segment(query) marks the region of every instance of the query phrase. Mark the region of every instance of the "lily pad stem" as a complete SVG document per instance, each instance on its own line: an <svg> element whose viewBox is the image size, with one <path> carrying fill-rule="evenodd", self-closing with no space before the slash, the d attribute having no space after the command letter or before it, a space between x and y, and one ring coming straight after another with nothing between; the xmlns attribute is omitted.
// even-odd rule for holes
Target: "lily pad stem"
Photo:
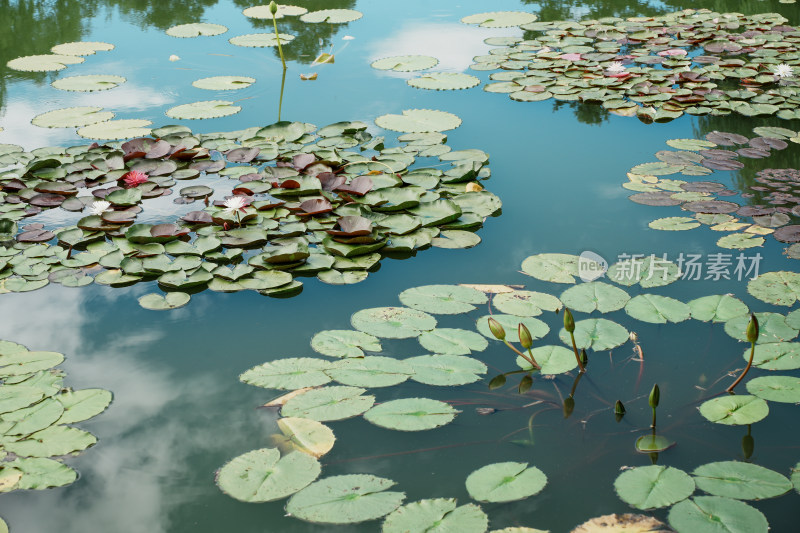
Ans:
<svg viewBox="0 0 800 533"><path fill-rule="evenodd" d="M573 332L568 332L570 333L571 341L573 349L578 365L580 373L585 373L585 367L581 359L576 343Z"/></svg>
<svg viewBox="0 0 800 533"><path fill-rule="evenodd" d="M534 368L538 370L541 368L536 362L532 355L528 356L523 353L517 349L511 344L506 340L502 341L513 351L521 357L530 363L531 363ZM530 354L530 349L529 352Z"/></svg>
<svg viewBox="0 0 800 533"><path fill-rule="evenodd" d="M745 368L741 375L726 389L726 392L732 393L734 389L742 380L748 372L752 365L754 357L755 344L753 341L751 344L751 352L748 363Z"/></svg>
<svg viewBox="0 0 800 533"><path fill-rule="evenodd" d="M284 74L287 68L285 60L282 50L281 42L278 30L277 25L276 19L274 14L272 14L272 19L278 47L279 53L281 60L283 68Z"/></svg>

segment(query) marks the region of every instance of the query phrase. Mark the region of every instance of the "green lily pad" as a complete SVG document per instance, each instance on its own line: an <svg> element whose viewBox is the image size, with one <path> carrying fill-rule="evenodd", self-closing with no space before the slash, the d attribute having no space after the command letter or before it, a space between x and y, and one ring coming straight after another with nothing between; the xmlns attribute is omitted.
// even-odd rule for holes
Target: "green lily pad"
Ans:
<svg viewBox="0 0 800 533"><path fill-rule="evenodd" d="M563 292L560 298L564 305L573 310L586 313L590 313L596 310L604 313L619 310L631 299L627 292L612 285L596 281L579 284L570 288Z"/></svg>
<svg viewBox="0 0 800 533"><path fill-rule="evenodd" d="M436 318L422 311L401 307L380 307L357 311L351 318L351 323L354 328L377 337L398 339L415 337L424 331L430 331L436 327Z"/></svg>
<svg viewBox="0 0 800 533"><path fill-rule="evenodd" d="M25 408L20 409L12 412L3 414L2 419L3 423L10 424L4 430L5 435L26 436L46 428L57 422L61 416L64 410L63 406L56 400L51 398L47 398L42 401Z"/></svg>
<svg viewBox="0 0 800 533"><path fill-rule="evenodd" d="M444 386L452 386L468 384L480 380L482 375L488 370L485 364L474 358L456 355L435 354L418 356L405 359L405 361L413 370L412 380L429 385Z"/></svg>
<svg viewBox="0 0 800 533"><path fill-rule="evenodd" d="M476 504L469 504L458 506L455 498L437 498L421 500L404 505L387 516L382 527L382 533L399 533L445 531L456 531L460 533L484 533L488 526L488 517Z"/></svg>
<svg viewBox="0 0 800 533"><path fill-rule="evenodd" d="M792 489L792 484L789 479L778 473L763 467L753 464L735 461L723 461L705 464L699 467L692 473L698 488L712 495L742 500L766 499L776 497L786 493Z"/></svg>
<svg viewBox="0 0 800 533"><path fill-rule="evenodd" d="M728 425L748 425L764 419L769 414L769 408L766 401L755 396L744 395L718 397L707 401L699 406L700 414L708 420L712 422Z"/></svg>
<svg viewBox="0 0 800 533"><path fill-rule="evenodd" d="M0 350L0 376L4 377L24 375L51 368L63 362L64 356L60 353L44 351L29 351L23 347L23 350L6 352Z"/></svg>
<svg viewBox="0 0 800 533"><path fill-rule="evenodd" d="M754 353L753 366L766 370L792 370L800 368L800 343L792 342L777 342L758 345ZM743 354L744 360L749 360L751 349L748 347Z"/></svg>
<svg viewBox="0 0 800 533"><path fill-rule="evenodd" d="M756 509L740 501L716 496L697 496L678 503L670 511L668 517L669 524L679 533L768 533L768 522L762 513Z"/></svg>
<svg viewBox="0 0 800 533"><path fill-rule="evenodd" d="M492 305L499 311L503 313L519 316L536 316L541 315L543 310L555 312L563 307L562 303L557 297L544 293L532 291L518 290L506 292L495 295L492 300Z"/></svg>
<svg viewBox="0 0 800 533"><path fill-rule="evenodd" d="M436 328L420 335L418 340L422 347L429 351L437 354L460 355L468 355L473 351L484 351L488 346L488 342L485 337L475 332L462 329L452 328Z"/></svg>
<svg viewBox="0 0 800 533"><path fill-rule="evenodd" d="M85 58L79 56L56 54L47 54L43 55L35 55L19 57L8 61L6 65L9 69L26 72L41 72L56 71L64 69L68 64L76 64L85 62Z"/></svg>
<svg viewBox="0 0 800 533"><path fill-rule="evenodd" d="M574 335L578 349L587 349L591 348L595 351L603 351L612 349L625 343L629 338L629 332L623 327L617 323L603 318L589 319L576 321ZM571 346L571 340L568 332L563 327L559 333L559 337L566 345Z"/></svg>
<svg viewBox="0 0 800 533"><path fill-rule="evenodd" d="M185 24L173 26L166 30L167 35L174 37L185 38L192 38L202 36L214 36L227 32L228 28L220 24L206 23L192 23L188 24Z"/></svg>
<svg viewBox="0 0 800 533"><path fill-rule="evenodd" d="M547 477L542 471L535 467L528 467L528 463L508 462L501 462L487 465L471 473L466 479L466 488L472 498L478 501L487 502L504 502L521 500L537 494L543 490L547 482Z"/></svg>
<svg viewBox="0 0 800 533"><path fill-rule="evenodd" d="M242 108L229 101L219 100L213 100L209 101L202 101L176 106L171 108L166 111L166 115L171 118L180 119L207 119L228 116L240 112Z"/></svg>
<svg viewBox="0 0 800 533"><path fill-rule="evenodd" d="M682 150L698 151L708 149L717 146L715 143L701 139L671 139L666 141L666 144L674 148Z"/></svg>
<svg viewBox="0 0 800 533"><path fill-rule="evenodd" d="M438 237L432 238L432 246L439 248L452 249L464 249L474 247L480 243L481 239L478 235L471 231L459 230L442 230Z"/></svg>
<svg viewBox="0 0 800 533"><path fill-rule="evenodd" d="M402 303L411 308L435 314L457 314L464 313L474 310L476 305L486 303L488 299L484 293L471 288L455 285L427 285L408 289L400 293L399 298Z"/></svg>
<svg viewBox="0 0 800 533"><path fill-rule="evenodd" d="M189 303L191 297L189 294L180 292L170 292L165 294L154 293L150 293L139 298L139 303L143 308L153 310L169 310L182 307Z"/></svg>
<svg viewBox="0 0 800 533"><path fill-rule="evenodd" d="M675 442L663 436L652 433L640 437L636 440L635 447L638 452L643 453L659 453L668 449L675 445Z"/></svg>
<svg viewBox="0 0 800 533"><path fill-rule="evenodd" d="M800 403L800 378L792 376L762 376L751 380L747 382L746 387L749 393L765 400L770 401L788 403Z"/></svg>
<svg viewBox="0 0 800 533"><path fill-rule="evenodd" d="M47 458L19 458L11 462L3 463L5 468L17 470L22 473L22 477L15 488L22 490L41 490L54 487L59 487L68 485L74 482L77 478L77 473L71 468L58 461Z"/></svg>
<svg viewBox="0 0 800 533"><path fill-rule="evenodd" d="M794 272L782 271L776 272L769 272L759 275L756 279L749 282L747 289L750 294L762 301L776 305L791 306L800 298L800 274Z"/></svg>
<svg viewBox="0 0 800 533"><path fill-rule="evenodd" d="M378 352L382 350L380 340L376 337L359 331L345 330L327 330L315 334L311 341L311 347L319 353L333 357L364 357L364 350L372 352Z"/></svg>
<svg viewBox="0 0 800 533"><path fill-rule="evenodd" d="M756 235L745 233L734 233L721 237L716 243L718 247L729 249L744 249L762 246L766 240L763 237Z"/></svg>
<svg viewBox="0 0 800 533"><path fill-rule="evenodd" d="M402 115L397 115L389 114L380 116L375 119L375 124L382 128L405 133L430 132L437 132L449 130L457 128L461 123L461 119L454 114L442 111L425 109L413 109L402 111Z"/></svg>
<svg viewBox="0 0 800 533"><path fill-rule="evenodd" d="M721 322L726 322L735 318L749 314L749 308L742 301L737 298L727 294L711 295L695 299L688 302L692 318L698 320L705 322L711 321L716 323Z"/></svg>
<svg viewBox="0 0 800 533"><path fill-rule="evenodd" d="M531 335L534 340L544 337L549 331L549 326L541 320L535 318L501 314L495 314L493 315L485 315L477 319L476 323L476 327L479 332L486 337L493 340L496 339L489 328L488 319L493 318L504 328L506 335L506 339L510 342L519 342L518 330L520 323L524 324L528 329Z"/></svg>
<svg viewBox="0 0 800 533"><path fill-rule="evenodd" d="M462 73L446 72L433 72L422 74L421 76L407 80L407 84L416 88L432 90L457 90L466 89L474 87L480 83L480 79L474 76Z"/></svg>
<svg viewBox="0 0 800 533"><path fill-rule="evenodd" d="M798 334L798 330L792 328L787 325L784 316L777 313L764 312L755 314L759 324L759 336L757 342L759 344L773 343L793 340ZM732 319L726 322L724 327L726 333L732 337L742 341L747 341L746 330L750 320L749 315L744 315Z"/></svg>
<svg viewBox="0 0 800 533"><path fill-rule="evenodd" d="M78 56L94 55L98 51L109 51L114 49L114 45L109 43L101 42L70 42L56 45L51 48L51 52L58 54Z"/></svg>
<svg viewBox="0 0 800 533"><path fill-rule="evenodd" d="M534 348L531 351L534 359L540 367L539 372L543 375L555 375L565 373L574 369L578 366L576 358L573 351L561 346L547 345ZM521 368L527 370L533 369L530 363L522 357L516 356L516 364Z"/></svg>
<svg viewBox="0 0 800 533"><path fill-rule="evenodd" d="M212 77L206 77L192 82L192 85L197 88L209 90L236 90L246 88L253 84L256 80L254 78L243 76L216 76Z"/></svg>
<svg viewBox="0 0 800 533"><path fill-rule="evenodd" d="M517 26L534 22L538 19L537 15L531 13L516 11L498 11L494 12L488 12L471 15L462 18L461 22L467 24L477 24L482 27L491 28L501 28Z"/></svg>
<svg viewBox="0 0 800 533"><path fill-rule="evenodd" d="M287 513L299 519L314 523L349 524L380 518L397 509L405 498L405 493L388 491L396 483L388 479L364 474L352 474L329 477L315 482L293 496L286 506Z"/></svg>
<svg viewBox="0 0 800 533"><path fill-rule="evenodd" d="M100 91L112 89L126 82L126 78L114 75L84 75L80 76L74 76L57 79L51 83L54 88L67 91L82 92Z"/></svg>
<svg viewBox="0 0 800 533"><path fill-rule="evenodd" d="M375 400L374 396L364 396L365 389L357 387L343 386L328 386L322 388L310 390L287 401L281 410L282 416L306 418L322 422L336 420L341 420L359 415L371 408Z"/></svg>
<svg viewBox="0 0 800 533"><path fill-rule="evenodd" d="M438 64L438 59L429 56L417 55L407 55L405 56L396 56L379 59L371 63L372 68L380 70L391 70L399 72L410 72L423 70L434 67Z"/></svg>
<svg viewBox="0 0 800 533"><path fill-rule="evenodd" d="M263 448L248 452L231 460L220 469L216 476L216 482L222 491L235 499L246 502L265 502L279 500L293 494L306 487L316 479L321 472L321 466L315 458L307 454L299 452L292 452L282 457L279 451L273 448Z"/></svg>
<svg viewBox="0 0 800 533"><path fill-rule="evenodd" d="M243 9L242 14L249 18L264 19L272 20L273 16L269 5L259 5ZM302 15L308 12L306 8L298 6L278 4L274 18L279 19L285 16L297 16Z"/></svg>
<svg viewBox="0 0 800 533"><path fill-rule="evenodd" d="M252 34L247 34L234 37L228 40L230 43L237 46L254 48L269 47L274 47L278 46L278 41L274 33L256 33ZM295 37L290 34L279 33L278 37L279 37L281 45L290 43Z"/></svg>
<svg viewBox="0 0 800 533"><path fill-rule="evenodd" d="M37 115L32 119L31 123L37 126L45 128L69 128L80 127L110 120L114 117L114 113L109 111L102 111L102 107L86 106L81 106L54 110Z"/></svg>
<svg viewBox="0 0 800 533"><path fill-rule="evenodd" d="M111 120L94 124L80 128L77 132L79 136L90 139L103 140L127 139L128 138L141 137L149 134L151 129L147 127L152 121L140 119L119 119L117 120Z"/></svg>
<svg viewBox="0 0 800 533"><path fill-rule="evenodd" d="M101 389L83 389L75 391L65 391L59 394L56 398L62 405L64 409L62 414L58 421L59 424L71 424L87 420L103 412L110 404L113 397L111 392Z"/></svg>
<svg viewBox="0 0 800 533"><path fill-rule="evenodd" d="M652 509L670 506L691 496L695 489L695 481L683 471L676 468L656 465L628 469L618 476L614 483L615 490L620 498L633 507L642 510Z"/></svg>
<svg viewBox="0 0 800 533"><path fill-rule="evenodd" d="M359 19L364 15L360 11L349 9L326 9L322 10L313 11L303 14L300 18L301 21L309 23L329 23L333 24L338 23L348 23Z"/></svg>
<svg viewBox="0 0 800 533"><path fill-rule="evenodd" d="M275 360L252 368L240 375L240 381L248 384L271 389L292 390L323 385L330 382L331 378L324 372L332 367L330 362L322 359L310 358L288 358Z"/></svg>
<svg viewBox="0 0 800 533"><path fill-rule="evenodd" d="M386 402L373 407L368 411L364 413L364 418L371 423L389 429L404 431L419 431L433 429L450 423L460 411L458 411L445 402L424 398L406 398Z"/></svg>
<svg viewBox="0 0 800 533"><path fill-rule="evenodd" d="M667 285L679 279L681 275L678 267L675 263L653 256L648 257L624 260L609 267L607 274L607 278L622 285L631 286L637 283L644 288L652 288Z"/></svg>
<svg viewBox="0 0 800 533"><path fill-rule="evenodd" d="M648 226L653 229L667 231L681 231L690 230L699 227L701 224L696 219L688 217L668 217L657 219L649 223Z"/></svg>
<svg viewBox="0 0 800 533"><path fill-rule="evenodd" d="M625 306L625 310L628 315L641 321L653 323L681 322L690 318L690 309L688 305L673 298L663 296L648 294L643 294L632 298Z"/></svg>
<svg viewBox="0 0 800 533"><path fill-rule="evenodd" d="M405 381L414 373L413 368L406 362L387 357L377 356L367 356L362 358L346 358L332 363L325 373L334 380L344 385L360 387L384 387L396 385Z"/></svg>
<svg viewBox="0 0 800 533"><path fill-rule="evenodd" d="M89 433L75 428L61 425L56 425L32 434L27 439L5 444L5 449L22 457L47 457L58 456L81 451L95 444L97 439Z"/></svg>
<svg viewBox="0 0 800 533"><path fill-rule="evenodd" d="M558 253L545 253L528 257L522 263L522 272L540 280L559 283L575 283L578 272L578 256Z"/></svg>

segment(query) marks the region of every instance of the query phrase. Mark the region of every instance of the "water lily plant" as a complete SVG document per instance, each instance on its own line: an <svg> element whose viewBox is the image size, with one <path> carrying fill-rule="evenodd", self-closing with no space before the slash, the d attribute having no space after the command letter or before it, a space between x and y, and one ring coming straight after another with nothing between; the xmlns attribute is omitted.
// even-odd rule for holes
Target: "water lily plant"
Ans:
<svg viewBox="0 0 800 533"><path fill-rule="evenodd" d="M123 180L127 188L132 188L142 184L148 181L148 175L139 171L133 170L124 175Z"/></svg>
<svg viewBox="0 0 800 533"><path fill-rule="evenodd" d="M93 201L88 211L93 215L99 216L110 209L112 204L110 202L103 200Z"/></svg>

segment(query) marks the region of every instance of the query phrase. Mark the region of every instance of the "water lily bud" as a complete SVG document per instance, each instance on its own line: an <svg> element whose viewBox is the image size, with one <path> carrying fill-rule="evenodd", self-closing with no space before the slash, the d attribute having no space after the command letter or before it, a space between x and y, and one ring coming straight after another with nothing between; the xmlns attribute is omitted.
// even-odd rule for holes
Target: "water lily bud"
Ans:
<svg viewBox="0 0 800 533"><path fill-rule="evenodd" d="M581 359L581 363L585 368L588 364L588 357L586 353L585 349L581 349L580 357Z"/></svg>
<svg viewBox="0 0 800 533"><path fill-rule="evenodd" d="M750 435L745 435L742 439L742 448L743 454L745 459L749 459L752 455L754 451L754 438Z"/></svg>
<svg viewBox="0 0 800 533"><path fill-rule="evenodd" d="M276 14L278 10L278 6L274 0L270 2L269 7L271 14L274 15Z"/></svg>
<svg viewBox="0 0 800 533"><path fill-rule="evenodd" d="M502 387L506 382L506 378L504 374L500 374L491 379L489 383L489 389L492 390Z"/></svg>
<svg viewBox="0 0 800 533"><path fill-rule="evenodd" d="M530 375L526 375L521 379L518 389L519 393L522 394L528 391L532 387L533 381L532 377Z"/></svg>
<svg viewBox="0 0 800 533"><path fill-rule="evenodd" d="M758 321L754 314L751 314L751 318L746 331L747 341L753 344L757 342L759 335L759 326Z"/></svg>
<svg viewBox="0 0 800 533"><path fill-rule="evenodd" d="M620 400L617 400L614 407L615 414L623 415L627 412L623 404Z"/></svg>
<svg viewBox="0 0 800 533"><path fill-rule="evenodd" d="M491 332L493 336L499 340L504 340L506 335L504 329L500 323L493 318L488 318L488 324Z"/></svg>
<svg viewBox="0 0 800 533"><path fill-rule="evenodd" d="M573 333L575 329L575 323L572 315L569 309L566 306L564 309L564 327L567 332Z"/></svg>
<svg viewBox="0 0 800 533"><path fill-rule="evenodd" d="M518 334L520 341L520 343L524 349L530 349L533 343L533 339L529 330L523 323L519 323L518 330Z"/></svg>
<svg viewBox="0 0 800 533"><path fill-rule="evenodd" d="M564 418L569 418L573 411L575 406L575 402L572 396L568 396L570 397L565 398L563 404L563 410Z"/></svg>
<svg viewBox="0 0 800 533"><path fill-rule="evenodd" d="M655 384L650 394L649 399L649 403L650 407L654 409L658 406L660 398L660 390L657 384Z"/></svg>

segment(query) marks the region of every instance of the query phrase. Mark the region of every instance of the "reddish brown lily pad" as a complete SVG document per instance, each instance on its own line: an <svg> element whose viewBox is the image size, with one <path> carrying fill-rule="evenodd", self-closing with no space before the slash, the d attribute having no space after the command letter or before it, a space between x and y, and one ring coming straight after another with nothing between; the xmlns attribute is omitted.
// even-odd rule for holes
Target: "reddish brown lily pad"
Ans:
<svg viewBox="0 0 800 533"><path fill-rule="evenodd" d="M679 185L682 189L689 192L693 192L716 193L725 189L724 185L720 183L707 181L700 181L698 182L689 182Z"/></svg>
<svg viewBox="0 0 800 533"><path fill-rule="evenodd" d="M210 224L213 222L211 214L205 211L192 211L181 217L181 221L182 220L190 224Z"/></svg>
<svg viewBox="0 0 800 533"><path fill-rule="evenodd" d="M746 205L738 208L736 213L741 216L758 216L769 215L775 212L775 208L758 205Z"/></svg>
<svg viewBox="0 0 800 533"><path fill-rule="evenodd" d="M150 234L154 237L179 237L190 233L188 228L181 227L171 223L154 225L150 230Z"/></svg>
<svg viewBox="0 0 800 533"><path fill-rule="evenodd" d="M257 157L260 152L260 148L256 147L251 147L249 148L239 148L231 150L225 153L226 158L230 162L248 163Z"/></svg>
<svg viewBox="0 0 800 533"><path fill-rule="evenodd" d="M713 131L704 136L707 140L721 146L731 146L747 144L749 140L747 137L739 134L726 132Z"/></svg>
<svg viewBox="0 0 800 533"><path fill-rule="evenodd" d="M371 190L373 186L373 182L369 176L359 176L351 180L351 182L345 185L339 186L335 191L358 196L363 196Z"/></svg>
<svg viewBox="0 0 800 533"><path fill-rule="evenodd" d="M333 208L332 205L327 199L321 198L316 199L311 199L303 202L298 206L303 212L298 215L305 216L310 216L332 212Z"/></svg>
<svg viewBox="0 0 800 533"><path fill-rule="evenodd" d="M630 200L640 204L652 206L672 206L681 204L681 201L672 197L673 192L665 191L660 191L658 192L645 192L639 193L629 196Z"/></svg>
<svg viewBox="0 0 800 533"><path fill-rule="evenodd" d="M681 207L686 210L698 213L715 214L730 213L736 211L740 207L738 204L731 202L716 200L707 200L703 201L687 202Z"/></svg>
<svg viewBox="0 0 800 533"><path fill-rule="evenodd" d="M16 238L18 242L37 243L46 242L56 237L55 234L50 231L42 229L34 229L20 233Z"/></svg>
<svg viewBox="0 0 800 533"><path fill-rule="evenodd" d="M780 242L789 243L795 243L800 242L800 225L788 225L790 226L785 226L778 229L773 233L774 238Z"/></svg>
<svg viewBox="0 0 800 533"><path fill-rule="evenodd" d="M41 207L57 207L61 205L67 197L58 194L44 193L40 193L30 198L29 203L31 205Z"/></svg>
<svg viewBox="0 0 800 533"><path fill-rule="evenodd" d="M760 137L750 139L749 143L751 147L758 148L764 150L771 150L769 149L782 150L787 148L788 144L784 140L772 138Z"/></svg>
<svg viewBox="0 0 800 533"><path fill-rule="evenodd" d="M337 222L338 230L336 229L327 230L328 234L339 237L354 237L368 235L372 233L372 222L365 218L358 216L346 216L338 219Z"/></svg>
<svg viewBox="0 0 800 533"><path fill-rule="evenodd" d="M739 161L732 159L704 159L700 164L708 168L715 170L720 170L724 171L737 170L743 168L744 164Z"/></svg>

